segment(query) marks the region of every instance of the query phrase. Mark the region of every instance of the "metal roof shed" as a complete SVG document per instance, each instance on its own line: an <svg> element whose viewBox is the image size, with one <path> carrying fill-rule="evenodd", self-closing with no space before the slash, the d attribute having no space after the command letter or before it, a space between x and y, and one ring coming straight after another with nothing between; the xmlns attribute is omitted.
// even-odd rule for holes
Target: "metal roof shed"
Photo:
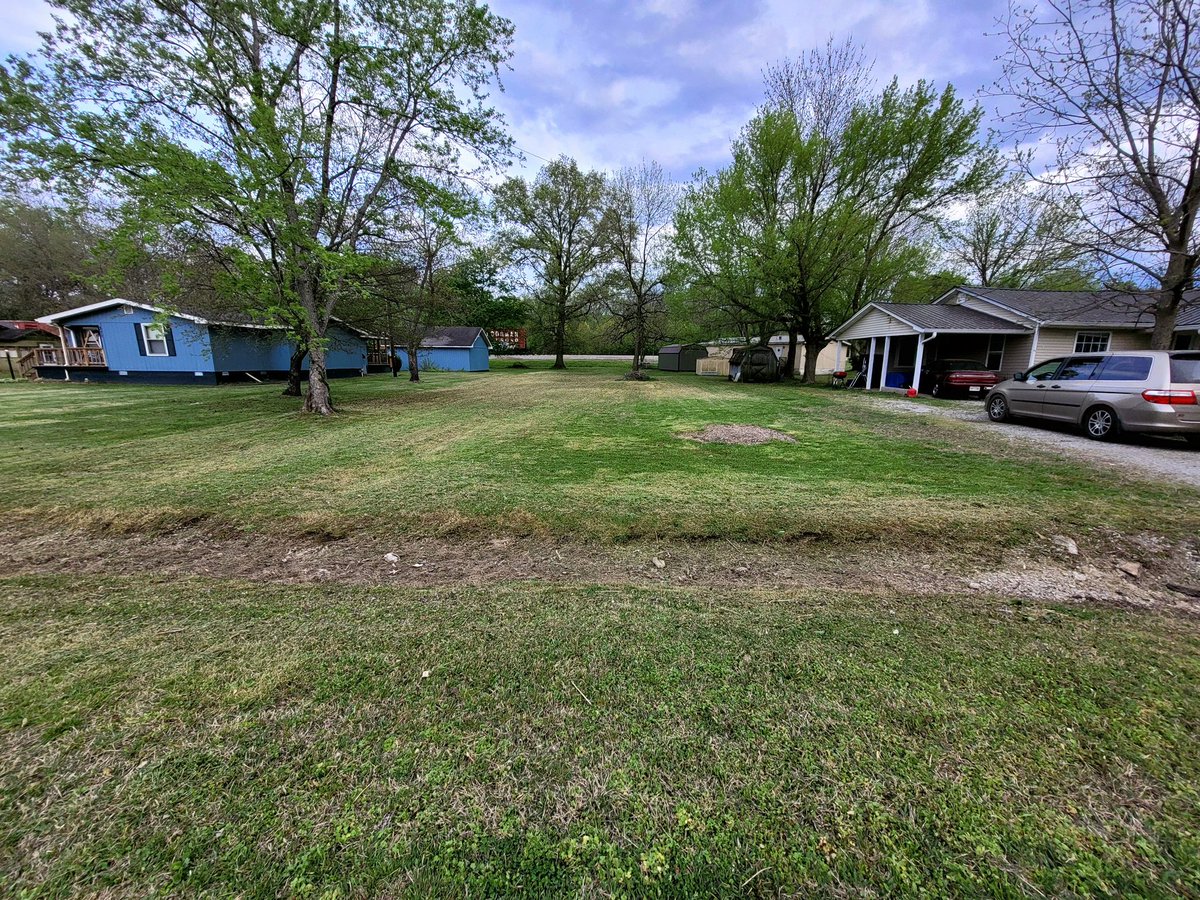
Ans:
<svg viewBox="0 0 1200 900"><path fill-rule="evenodd" d="M676 344L663 347L659 350L658 359L658 368L663 371L695 372L697 361L708 357L708 349L702 345L696 344L690 344L684 345Z"/></svg>

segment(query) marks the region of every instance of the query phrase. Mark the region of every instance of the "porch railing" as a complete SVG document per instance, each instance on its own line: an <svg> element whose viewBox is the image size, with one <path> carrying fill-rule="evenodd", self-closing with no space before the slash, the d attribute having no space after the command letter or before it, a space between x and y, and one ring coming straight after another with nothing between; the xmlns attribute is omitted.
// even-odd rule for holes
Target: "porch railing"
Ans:
<svg viewBox="0 0 1200 900"><path fill-rule="evenodd" d="M104 349L87 347L79 348L73 347L61 348L37 348L32 353L34 366L98 367L107 367Z"/></svg>

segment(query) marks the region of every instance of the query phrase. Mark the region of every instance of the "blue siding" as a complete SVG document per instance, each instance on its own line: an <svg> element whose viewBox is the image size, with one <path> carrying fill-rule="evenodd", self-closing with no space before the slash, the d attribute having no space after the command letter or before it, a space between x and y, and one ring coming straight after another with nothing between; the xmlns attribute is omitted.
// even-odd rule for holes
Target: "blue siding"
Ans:
<svg viewBox="0 0 1200 900"><path fill-rule="evenodd" d="M211 329L217 371L284 372L288 370L294 342L278 330L256 329L214 325ZM335 324L328 327L326 350L327 368L361 370L367 366L367 345L362 337ZM307 356L302 368L308 370Z"/></svg>
<svg viewBox="0 0 1200 900"><path fill-rule="evenodd" d="M470 366L469 371L489 371L489 350L482 332L476 340L469 352L470 356Z"/></svg>
<svg viewBox="0 0 1200 900"><path fill-rule="evenodd" d="M425 369L448 371L489 371L489 352L485 341L481 332L472 348L436 348L419 350L418 357L420 366ZM401 363L400 369L407 371L408 365L407 353L402 350L397 353Z"/></svg>
<svg viewBox="0 0 1200 900"><path fill-rule="evenodd" d="M216 371L223 372L243 371L262 372L288 368L288 356L290 352L290 342L277 330L241 328L213 324L210 328ZM280 367L273 364L273 353L280 344L284 346L285 359Z"/></svg>
<svg viewBox="0 0 1200 900"><path fill-rule="evenodd" d="M218 325L207 326L174 316L168 319L174 346L174 355L161 357L141 355L137 330L140 324L155 322L155 313L136 307L127 313L116 307L83 314L58 322L65 327L98 326L109 371L116 373L183 373L193 377L195 372L211 373L234 372L286 372L289 367L292 343L281 330ZM327 331L327 365L330 370L364 371L367 364L367 345L362 337L334 323Z"/></svg>
<svg viewBox="0 0 1200 900"><path fill-rule="evenodd" d="M327 330L326 359L328 369L356 369L365 370L367 366L367 345L364 338L333 323ZM287 368L291 348L284 348L283 359L283 368Z"/></svg>
<svg viewBox="0 0 1200 900"><path fill-rule="evenodd" d="M171 316L169 324L174 342L175 355L163 357L144 356L140 353L136 329L140 323L152 323L155 319L154 313L134 306L132 313L125 313L118 308L93 311L56 323L67 327L98 326L109 370L115 371L146 372L210 372L214 370L212 349L207 326Z"/></svg>

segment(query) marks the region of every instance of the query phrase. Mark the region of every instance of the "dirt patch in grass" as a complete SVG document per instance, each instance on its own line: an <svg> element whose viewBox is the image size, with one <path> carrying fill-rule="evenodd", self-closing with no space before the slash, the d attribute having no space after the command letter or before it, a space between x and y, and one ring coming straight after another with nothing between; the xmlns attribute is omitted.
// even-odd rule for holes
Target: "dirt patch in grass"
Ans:
<svg viewBox="0 0 1200 900"><path fill-rule="evenodd" d="M795 443L795 438L778 430L752 425L709 425L700 432L683 435L685 439L706 443L713 443L737 445L758 445L776 441Z"/></svg>
<svg viewBox="0 0 1200 900"><path fill-rule="evenodd" d="M738 542L642 542L614 545L564 541L537 534L468 538L434 532L418 540L359 533L347 536L237 532L195 523L169 531L138 534L61 529L10 533L0 552L0 570L8 574L133 574L234 578L273 583L317 583L414 587L481 586L517 582L643 586L647 584L764 590L852 590L885 598L901 593L921 596L984 595L1031 601L1168 610L1200 615L1200 599L1185 588L1200 589L1200 542L1172 542L1150 535L1127 537L1107 532L1080 539L1077 556L1038 543L1026 548L997 548L991 552L853 545L753 544ZM1135 579L1117 568L1126 561L1140 562L1144 571Z"/></svg>

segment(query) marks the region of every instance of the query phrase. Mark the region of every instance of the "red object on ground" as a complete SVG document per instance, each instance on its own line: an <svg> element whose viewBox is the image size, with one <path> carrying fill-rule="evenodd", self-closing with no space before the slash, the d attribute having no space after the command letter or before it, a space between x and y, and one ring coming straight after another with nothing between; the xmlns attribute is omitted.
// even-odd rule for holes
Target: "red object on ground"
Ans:
<svg viewBox="0 0 1200 900"><path fill-rule="evenodd" d="M906 392L906 397L913 398L917 396L917 390L910 387Z"/></svg>

